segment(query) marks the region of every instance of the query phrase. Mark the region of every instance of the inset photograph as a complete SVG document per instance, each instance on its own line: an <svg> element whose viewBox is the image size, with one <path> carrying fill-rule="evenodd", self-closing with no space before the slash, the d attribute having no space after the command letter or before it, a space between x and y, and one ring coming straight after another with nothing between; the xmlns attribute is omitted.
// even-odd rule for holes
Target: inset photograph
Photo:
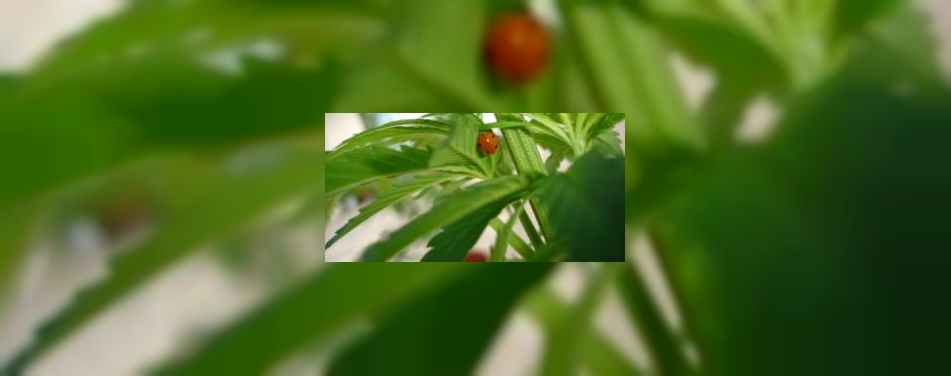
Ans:
<svg viewBox="0 0 951 376"><path fill-rule="evenodd" d="M324 259L329 262L435 261L439 262L624 262L624 180L624 113L373 113L351 114L326 114L325 196L326 208Z"/></svg>

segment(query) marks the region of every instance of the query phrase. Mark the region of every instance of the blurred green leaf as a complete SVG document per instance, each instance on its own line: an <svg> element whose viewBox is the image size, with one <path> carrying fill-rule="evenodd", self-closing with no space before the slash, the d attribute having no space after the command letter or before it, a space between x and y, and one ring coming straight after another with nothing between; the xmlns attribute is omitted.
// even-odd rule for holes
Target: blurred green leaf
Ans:
<svg viewBox="0 0 951 376"><path fill-rule="evenodd" d="M840 35L849 34L859 30L865 27L877 17L904 4L909 2L905 0L843 0L836 3L836 32Z"/></svg>
<svg viewBox="0 0 951 376"><path fill-rule="evenodd" d="M12 361L5 371L18 373L40 356L120 299L163 270L198 249L201 244L233 231L265 210L309 189L319 186L319 176L313 173L323 161L323 153L297 148L282 151L277 164L270 169L235 173L226 169L213 179L204 194L194 198L187 209L176 213L143 244L110 263L111 274L107 280L81 292L69 306L40 328L33 342Z"/></svg>
<svg viewBox="0 0 951 376"><path fill-rule="evenodd" d="M210 338L193 352L187 353L160 368L153 374L166 375L250 374L262 374L292 352L306 345L319 344L342 327L405 301L414 300L431 286L445 284L477 272L473 265L460 263L437 265L402 265L398 268L380 264L336 265L317 272L299 285L245 316Z"/></svg>
<svg viewBox="0 0 951 376"><path fill-rule="evenodd" d="M552 268L551 264L509 265L491 268L479 263L475 271L449 283L435 286L404 306L378 316L376 330L347 349L332 363L329 374L342 376L376 374L426 375L456 375L471 374L498 330L522 294L545 277ZM499 272L506 267L512 270Z"/></svg>
<svg viewBox="0 0 951 376"><path fill-rule="evenodd" d="M521 194L528 186L527 180L519 176L506 176L478 183L447 199L444 203L421 215L391 234L388 238L375 243L366 249L362 257L362 261L385 261L415 240L440 226L453 223L493 202L505 200L513 200Z"/></svg>
<svg viewBox="0 0 951 376"><path fill-rule="evenodd" d="M561 242L569 249L572 261L624 261L624 214L621 209L624 205L623 181L624 177L624 161L618 158L610 158L594 153L588 153L576 161L566 174L557 174L542 180L536 192L541 203L548 211L553 229L554 241Z"/></svg>
<svg viewBox="0 0 951 376"><path fill-rule="evenodd" d="M574 375L579 371L581 362L588 339L593 333L591 326L592 319L611 281L618 273L620 269L628 266L622 263L603 264L603 270L598 270L597 274L590 277L578 303L571 307L561 321L553 325L550 330L542 362L541 374L560 376L565 375Z"/></svg>
<svg viewBox="0 0 951 376"><path fill-rule="evenodd" d="M271 38L301 44L318 51L341 51L358 49L382 31L382 24L371 15L358 8L327 4L299 4L292 6L274 6L244 2L200 1L161 7L131 8L97 24L63 43L31 72L31 90L48 88L52 85L66 84L73 77L91 76L103 78L108 77L106 73L119 67L125 69L149 65L154 60L193 59L221 48L233 47L260 38Z"/></svg>
<svg viewBox="0 0 951 376"><path fill-rule="evenodd" d="M596 376L629 375L635 376L641 374L622 353L596 329L592 328L586 336L579 339L582 347L581 354L581 360L585 370ZM527 296L524 304L525 308L543 327L546 332L552 333L565 325L573 312L570 305L564 303L549 287L541 287ZM574 345L569 343L569 347Z"/></svg>
<svg viewBox="0 0 951 376"><path fill-rule="evenodd" d="M698 131L688 115L687 107L674 78L665 49L658 36L643 20L626 11L619 2L590 3L574 0L561 0L560 4L568 35L580 51L585 75L594 85L597 98L605 109L624 112L627 119L627 127L633 147L649 152L672 145L683 145L695 148L702 146L702 140Z"/></svg>
<svg viewBox="0 0 951 376"><path fill-rule="evenodd" d="M483 32L486 22L486 9L482 1L444 2L434 2L426 0L408 0L403 5L403 19L399 44L399 50L402 57L417 74L451 92L471 106L487 110L495 107L493 99L486 94L483 75L481 69ZM436 55L431 51L439 51Z"/></svg>

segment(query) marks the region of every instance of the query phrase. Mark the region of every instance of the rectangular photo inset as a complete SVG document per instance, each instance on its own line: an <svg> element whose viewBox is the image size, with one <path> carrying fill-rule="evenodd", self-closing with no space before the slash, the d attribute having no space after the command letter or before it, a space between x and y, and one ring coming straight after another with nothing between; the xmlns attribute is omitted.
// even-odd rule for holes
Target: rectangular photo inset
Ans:
<svg viewBox="0 0 951 376"><path fill-rule="evenodd" d="M435 261L444 262L620 262L625 260L624 183L624 113L404 113L342 114L325 114L325 176L324 189L328 216L325 226L324 259L329 262Z"/></svg>

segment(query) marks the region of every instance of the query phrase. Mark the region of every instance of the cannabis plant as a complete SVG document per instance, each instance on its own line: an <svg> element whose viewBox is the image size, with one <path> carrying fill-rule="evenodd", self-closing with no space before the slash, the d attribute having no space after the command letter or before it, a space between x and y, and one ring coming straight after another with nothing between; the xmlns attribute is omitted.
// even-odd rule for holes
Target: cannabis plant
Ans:
<svg viewBox="0 0 951 376"><path fill-rule="evenodd" d="M329 253L334 243L376 213L427 189L437 197L434 206L382 240L368 247L361 256L362 261L384 261L393 257L414 241L442 228L428 243L429 249L421 261L462 261L485 229L491 225L497 234L489 261L505 261L509 246L517 253L517 259L531 261L624 261L623 174L623 153L615 127L623 118L623 114L569 114L565 113L495 114L496 122L486 123L475 113L462 114L431 114L425 118L392 122L354 135L326 155L325 194L331 207L333 198L363 186L382 183L386 187L326 243ZM518 222L529 238L524 240L512 231ZM564 160L572 162L565 173L557 169ZM539 152L540 145L551 155L543 161ZM500 215L508 207L508 219L502 220Z"/></svg>

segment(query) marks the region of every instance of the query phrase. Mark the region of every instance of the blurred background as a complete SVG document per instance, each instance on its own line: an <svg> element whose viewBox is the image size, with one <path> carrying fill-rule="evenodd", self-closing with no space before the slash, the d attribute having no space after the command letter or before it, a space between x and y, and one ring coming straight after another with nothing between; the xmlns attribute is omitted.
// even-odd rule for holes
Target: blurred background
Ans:
<svg viewBox="0 0 951 376"><path fill-rule="evenodd" d="M448 374L523 375L527 374L660 375L942 374L951 312L945 289L951 284L948 223L951 149L951 2L939 0L745 1L424 1L0 0L0 373L48 375L211 374ZM324 265L321 230L329 223L322 198L323 153L354 127L334 124L323 114L351 112L406 113L468 111L626 112L628 261L622 264L504 265ZM496 80L480 59L481 35L499 14L527 10L550 29L553 45L549 64L535 81L515 87Z"/></svg>

